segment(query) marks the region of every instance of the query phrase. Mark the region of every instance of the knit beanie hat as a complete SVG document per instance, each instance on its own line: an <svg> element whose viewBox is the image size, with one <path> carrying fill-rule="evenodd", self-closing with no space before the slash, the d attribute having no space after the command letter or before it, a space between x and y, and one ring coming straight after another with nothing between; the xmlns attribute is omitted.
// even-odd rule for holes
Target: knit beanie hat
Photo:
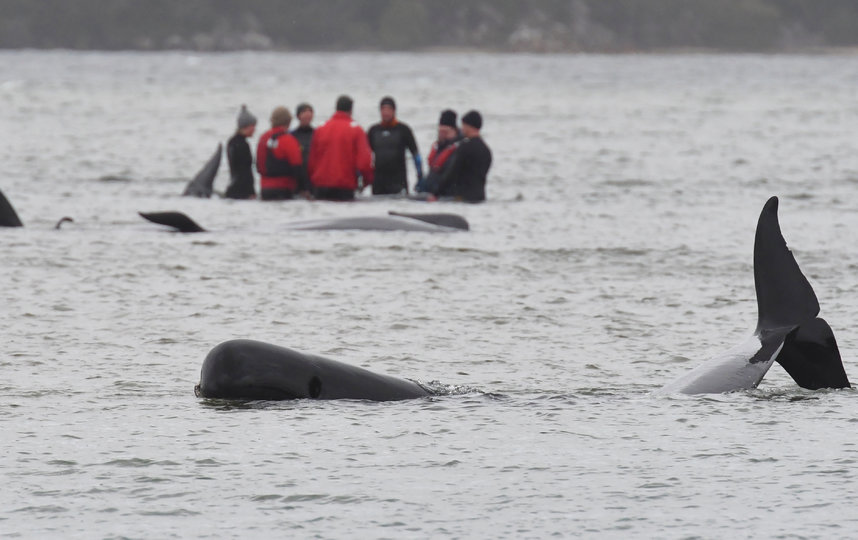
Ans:
<svg viewBox="0 0 858 540"><path fill-rule="evenodd" d="M387 105L391 107L395 110L396 108L396 104L393 98L389 96L386 96L381 99L379 106L380 107Z"/></svg>
<svg viewBox="0 0 858 540"><path fill-rule="evenodd" d="M479 112L472 110L465 114L462 118L462 123L473 127L476 129L481 129L482 123L482 118Z"/></svg>
<svg viewBox="0 0 858 540"><path fill-rule="evenodd" d="M278 106L272 111L270 120L272 127L276 127L285 126L290 123L292 118L291 114L287 108L282 106Z"/></svg>
<svg viewBox="0 0 858 540"><path fill-rule="evenodd" d="M303 102L296 107L296 114L295 112L296 117L301 115L305 110L309 110L313 111L313 108L309 103Z"/></svg>
<svg viewBox="0 0 858 540"><path fill-rule="evenodd" d="M442 111L440 116L439 125L442 125L451 127L456 128L457 115L455 111L448 109Z"/></svg>
<svg viewBox="0 0 858 540"><path fill-rule="evenodd" d="M249 112L246 105L242 104L240 112L237 118L238 129L243 129L257 123L256 117Z"/></svg>

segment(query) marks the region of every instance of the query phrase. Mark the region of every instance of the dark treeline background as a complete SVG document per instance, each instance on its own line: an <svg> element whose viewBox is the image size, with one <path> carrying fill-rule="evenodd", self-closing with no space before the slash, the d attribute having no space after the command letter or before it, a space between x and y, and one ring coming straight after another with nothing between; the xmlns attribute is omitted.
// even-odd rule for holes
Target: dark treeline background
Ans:
<svg viewBox="0 0 858 540"><path fill-rule="evenodd" d="M0 48L151 49L235 50L240 49L329 50L367 49L374 50L406 50L436 48L465 48L518 51L591 51L610 52L694 49L737 51L785 51L858 45L858 0L0 0Z"/></svg>

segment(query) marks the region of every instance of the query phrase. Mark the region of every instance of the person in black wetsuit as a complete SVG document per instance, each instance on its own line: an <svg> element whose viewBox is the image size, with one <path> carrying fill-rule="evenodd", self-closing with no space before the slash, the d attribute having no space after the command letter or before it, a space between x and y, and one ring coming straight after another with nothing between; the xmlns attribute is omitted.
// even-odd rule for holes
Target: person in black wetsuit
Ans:
<svg viewBox="0 0 858 540"><path fill-rule="evenodd" d="M441 179L452 163L452 156L457 148L457 144L462 138L456 123L457 115L455 111L447 109L440 114L437 136L437 140L433 143L427 159L427 173L423 180L418 182L414 190L419 193L430 193L439 186ZM447 185L447 192L439 192L437 196L452 196L452 185Z"/></svg>
<svg viewBox="0 0 858 540"><path fill-rule="evenodd" d="M471 110L462 117L462 133L464 137L452 157L452 162L442 178L438 187L432 191L435 196L445 192L452 186L452 193L454 197L463 201L473 203L485 201L485 187L487 174L492 162L492 154L480 135L482 124L482 118L479 112Z"/></svg>
<svg viewBox="0 0 858 540"><path fill-rule="evenodd" d="M309 103L300 103L296 109L296 117L299 123L298 127L290 132L297 140L301 148L302 160L302 166L306 172L309 159L309 155L312 138L315 130L311 125L314 117L314 109Z"/></svg>
<svg viewBox="0 0 858 540"><path fill-rule="evenodd" d="M237 121L237 132L229 139L226 149L230 171L231 182L226 191L225 197L235 199L252 199L256 197L254 186L253 163L253 157L247 139L254 135L257 119L247 109L246 105L242 105Z"/></svg>
<svg viewBox="0 0 858 540"><path fill-rule="evenodd" d="M408 193L408 187L405 154L406 149L410 151L417 171L418 183L422 178L422 160L412 130L408 125L398 121L396 117L396 105L394 99L388 96L383 98L380 103L381 122L372 126L368 132L369 145L374 154L375 179L372 188L373 195L388 194Z"/></svg>

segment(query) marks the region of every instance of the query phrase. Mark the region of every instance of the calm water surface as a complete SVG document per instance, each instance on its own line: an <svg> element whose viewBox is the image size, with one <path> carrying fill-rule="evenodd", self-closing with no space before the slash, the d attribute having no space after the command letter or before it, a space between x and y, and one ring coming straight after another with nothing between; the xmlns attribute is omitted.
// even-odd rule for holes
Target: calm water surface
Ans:
<svg viewBox="0 0 858 540"><path fill-rule="evenodd" d="M776 365L756 391L714 396L654 397L649 393L751 333L756 321L752 268L753 227L767 197L781 196L781 226L837 337L848 373L858 381L858 151L858 56L594 56L245 54L0 52L0 185L27 227L0 231L0 323L4 336L1 361L0 536L28 538L543 538L547 537L682 538L850 538L857 534L858 399L853 391L803 391ZM375 121L378 98L391 93L426 153L441 108L482 110L485 136L495 155L485 205L396 201L263 203L180 198L184 185L231 130L241 102L264 122L273 106L310 100L322 121L342 91L356 98L355 118L365 126ZM434 385L447 395L398 403L333 402L235 403L200 400L192 395L202 359L220 341L242 337L263 340ZM473 231L460 234L284 230L289 221L331 216L382 215L389 211L454 211L468 217ZM182 210L214 232L204 235L175 235L140 220L136 211ZM64 214L76 220L59 232L51 227ZM229 179L224 166L215 187L223 191Z"/></svg>

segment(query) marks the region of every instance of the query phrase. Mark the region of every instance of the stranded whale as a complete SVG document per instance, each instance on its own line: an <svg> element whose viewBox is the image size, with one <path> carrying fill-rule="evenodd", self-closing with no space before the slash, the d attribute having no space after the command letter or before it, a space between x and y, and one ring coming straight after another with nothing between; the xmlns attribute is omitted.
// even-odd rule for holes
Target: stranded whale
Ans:
<svg viewBox="0 0 858 540"><path fill-rule="evenodd" d="M203 362L199 384L194 388L197 397L228 399L262 400L315 399L353 399L377 401L390 401L412 399L432 395L429 391L412 381L374 373L362 368L332 360L257 341L240 339L224 342L212 349Z"/></svg>
<svg viewBox="0 0 858 540"><path fill-rule="evenodd" d="M832 330L824 320L816 317L820 309L815 293L796 262L781 233L777 216L778 198L773 196L766 203L761 213L757 226L754 249L754 273L758 310L758 323L753 335L744 342L715 357L660 390L664 393L680 392L689 394L718 393L756 388L774 362L778 362L791 376L799 386L809 389L850 387Z"/></svg>
<svg viewBox="0 0 858 540"><path fill-rule="evenodd" d="M469 224L465 218L456 214L444 213L398 213L390 211L388 216L364 216L322 219L295 222L286 224L286 228L294 230L368 230L391 231L446 232L465 231L469 230ZM139 212L140 216L154 223L167 226L184 233L206 232L207 231L188 216L180 212L173 211L147 213Z"/></svg>

